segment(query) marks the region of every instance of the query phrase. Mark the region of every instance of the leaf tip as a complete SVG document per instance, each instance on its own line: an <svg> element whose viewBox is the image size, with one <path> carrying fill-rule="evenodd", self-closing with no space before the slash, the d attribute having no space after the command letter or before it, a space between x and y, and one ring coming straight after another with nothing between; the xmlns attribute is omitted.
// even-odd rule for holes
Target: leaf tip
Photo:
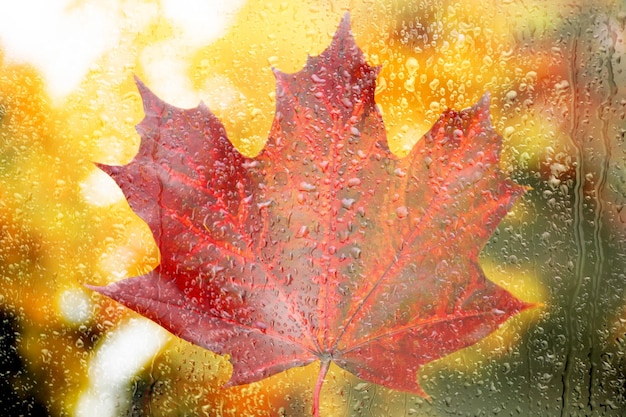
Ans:
<svg viewBox="0 0 626 417"><path fill-rule="evenodd" d="M475 113L481 115L483 119L490 120L490 92L486 91L483 95L471 109Z"/></svg>
<svg viewBox="0 0 626 417"><path fill-rule="evenodd" d="M272 67L271 69L273 73L276 80L278 81L283 79L287 74L276 67ZM310 55L308 58L307 56L307 62L311 59Z"/></svg>
<svg viewBox="0 0 626 417"><path fill-rule="evenodd" d="M521 300L522 304L520 308L519 312L521 312L534 309L544 309L547 305L546 303L542 302L528 302Z"/></svg>
<svg viewBox="0 0 626 417"><path fill-rule="evenodd" d="M516 198L523 195L527 192L533 189L530 187L525 185L521 185L509 178L506 178L507 184L509 186L511 190L511 194Z"/></svg>
<svg viewBox="0 0 626 417"><path fill-rule="evenodd" d="M133 79L136 85L140 88L147 88L145 85L141 80L136 74L133 74Z"/></svg>
<svg viewBox="0 0 626 417"><path fill-rule="evenodd" d="M145 104L145 101L146 97L150 97L151 96L156 97L154 94L138 76L134 75L134 81L139 91L141 96Z"/></svg>
<svg viewBox="0 0 626 417"><path fill-rule="evenodd" d="M346 45L346 42L349 47L356 47L357 45L352 32L350 12L346 11L343 16L336 30L330 45L328 49L332 49L333 46L337 47L342 44Z"/></svg>
<svg viewBox="0 0 626 417"><path fill-rule="evenodd" d="M83 284L84 287L88 289L104 295L107 295L108 297L108 291L106 290L106 286L102 286L87 284Z"/></svg>
<svg viewBox="0 0 626 417"><path fill-rule="evenodd" d="M488 91L486 91L478 102L479 105L487 105L487 107L490 103L490 92Z"/></svg>
<svg viewBox="0 0 626 417"><path fill-rule="evenodd" d="M99 169L103 171L110 176L112 176L116 173L119 168L119 167L106 164L98 163L94 163L95 166Z"/></svg>
<svg viewBox="0 0 626 417"><path fill-rule="evenodd" d="M349 33L351 30L351 20L350 11L348 10L343 15L337 30L337 33L341 32L345 33Z"/></svg>
<svg viewBox="0 0 626 417"><path fill-rule="evenodd" d="M152 108L161 108L165 107L165 103L161 99L140 80L138 76L134 75L134 80L138 90L142 99L144 113L147 116L153 113L149 110Z"/></svg>

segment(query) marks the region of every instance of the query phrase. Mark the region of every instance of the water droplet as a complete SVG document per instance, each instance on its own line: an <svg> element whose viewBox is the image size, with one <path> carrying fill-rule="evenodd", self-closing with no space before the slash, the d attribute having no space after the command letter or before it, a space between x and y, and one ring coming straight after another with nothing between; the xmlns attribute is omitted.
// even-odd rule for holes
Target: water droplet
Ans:
<svg viewBox="0 0 626 417"><path fill-rule="evenodd" d="M511 91L507 92L506 97L507 100L512 101L516 99L517 97L517 92L514 90L509 90Z"/></svg>
<svg viewBox="0 0 626 417"><path fill-rule="evenodd" d="M303 182L300 183L300 190L303 191L311 192L316 190L316 186L314 185L303 181Z"/></svg>
<svg viewBox="0 0 626 417"><path fill-rule="evenodd" d="M404 86L405 89L410 92L414 92L415 90L415 77L410 77L405 81Z"/></svg>
<svg viewBox="0 0 626 417"><path fill-rule="evenodd" d="M408 208L405 206L401 206L397 208L396 209L396 214L399 219L403 219L407 217L408 215Z"/></svg>
<svg viewBox="0 0 626 417"><path fill-rule="evenodd" d="M320 77L316 74L312 74L311 77L312 81L319 84L327 82L326 81L326 80Z"/></svg>
<svg viewBox="0 0 626 417"><path fill-rule="evenodd" d="M296 238L300 238L305 237L308 235L308 228L306 225L302 225L304 226L301 226L296 234Z"/></svg>
<svg viewBox="0 0 626 417"><path fill-rule="evenodd" d="M351 209L355 202L355 200L350 198L346 198L341 200L342 206L343 207L347 209Z"/></svg>
<svg viewBox="0 0 626 417"><path fill-rule="evenodd" d="M555 84L555 88L557 91L561 91L565 90L569 88L569 82L566 80L562 80L562 81Z"/></svg>
<svg viewBox="0 0 626 417"><path fill-rule="evenodd" d="M537 79L537 72L533 71L529 71L528 73L527 71L526 78L527 78L529 82L534 83Z"/></svg>
<svg viewBox="0 0 626 417"><path fill-rule="evenodd" d="M413 57L409 57L406 62L405 66L409 75L409 76L413 76L415 73L419 68L419 63L417 59Z"/></svg>
<svg viewBox="0 0 626 417"><path fill-rule="evenodd" d="M515 128L512 126L508 126L504 129L503 133L503 137L508 140L509 139L510 139L515 132Z"/></svg>
<svg viewBox="0 0 626 417"><path fill-rule="evenodd" d="M347 183L349 187L353 187L358 186L361 184L361 179L359 178L350 178Z"/></svg>

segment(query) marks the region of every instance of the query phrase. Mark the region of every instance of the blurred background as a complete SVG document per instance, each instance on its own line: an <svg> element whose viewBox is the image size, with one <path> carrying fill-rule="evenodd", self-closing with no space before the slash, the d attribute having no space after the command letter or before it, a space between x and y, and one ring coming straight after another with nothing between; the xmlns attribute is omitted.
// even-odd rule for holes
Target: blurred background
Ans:
<svg viewBox="0 0 626 417"><path fill-rule="evenodd" d="M626 416L626 143L626 5L621 1L510 0L456 1L431 0L181 1L97 0L0 1L0 342L0 411L7 416L296 416L309 414L318 364L291 370L247 386L221 389L231 370L227 359L179 340L146 319L83 287L83 283L102 285L147 272L158 263L158 253L147 226L131 211L116 185L92 163L123 164L130 162L140 143L134 127L143 117L140 97L131 77L138 75L161 99L180 107L193 107L201 100L222 120L233 143L246 155L255 155L262 147L275 111L273 66L286 73L300 70L309 55L317 55L326 48L344 12L350 9L353 33L371 65L382 65L376 94L393 152L403 156L446 108L465 109L489 90L493 123L504 138L502 168L519 183L532 187L507 216L482 252L481 263L488 277L525 301L542 303L541 307L521 314L480 343L424 367L418 377L430 400L367 384L333 365L322 392L322 414L330 416Z"/></svg>

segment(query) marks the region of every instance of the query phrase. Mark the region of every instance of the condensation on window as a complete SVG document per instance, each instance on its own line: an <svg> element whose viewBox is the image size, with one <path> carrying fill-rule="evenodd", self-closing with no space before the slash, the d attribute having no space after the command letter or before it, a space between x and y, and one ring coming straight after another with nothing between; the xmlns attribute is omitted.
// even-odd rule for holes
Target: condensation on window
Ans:
<svg viewBox="0 0 626 417"><path fill-rule="evenodd" d="M0 20L0 408L5 416L296 416L311 415L320 362L290 369L254 383L224 388L234 368L228 358L179 339L151 321L84 286L104 285L151 272L162 260L150 229L132 210L116 183L98 165L127 165L136 154L141 140L135 128L145 115L134 77L141 79L160 98L178 108L192 108L202 102L220 119L229 138L240 152L251 159L262 151L276 112L276 72L295 73L326 48L345 13L349 12L353 35L369 64L378 68L375 97L390 148L398 159L406 156L446 110L470 108L488 92L492 125L502 137L501 171L525 189L481 250L478 260L487 278L533 307L516 315L478 343L421 366L415 377L427 396L402 392L361 379L332 363L319 396L321 416L561 416L626 415L626 61L626 7L622 1L413 1L406 0L364 1L139 1L83 2L30 0L3 6Z"/></svg>

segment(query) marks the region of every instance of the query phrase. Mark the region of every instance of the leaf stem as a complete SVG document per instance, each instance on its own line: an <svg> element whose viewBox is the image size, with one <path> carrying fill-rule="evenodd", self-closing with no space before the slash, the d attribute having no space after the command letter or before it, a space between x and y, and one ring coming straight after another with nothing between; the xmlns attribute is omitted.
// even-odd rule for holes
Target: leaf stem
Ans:
<svg viewBox="0 0 626 417"><path fill-rule="evenodd" d="M313 417L319 417L319 399L322 386L329 368L331 362L330 358L323 358L320 363L320 368L317 381L315 387L313 401Z"/></svg>

